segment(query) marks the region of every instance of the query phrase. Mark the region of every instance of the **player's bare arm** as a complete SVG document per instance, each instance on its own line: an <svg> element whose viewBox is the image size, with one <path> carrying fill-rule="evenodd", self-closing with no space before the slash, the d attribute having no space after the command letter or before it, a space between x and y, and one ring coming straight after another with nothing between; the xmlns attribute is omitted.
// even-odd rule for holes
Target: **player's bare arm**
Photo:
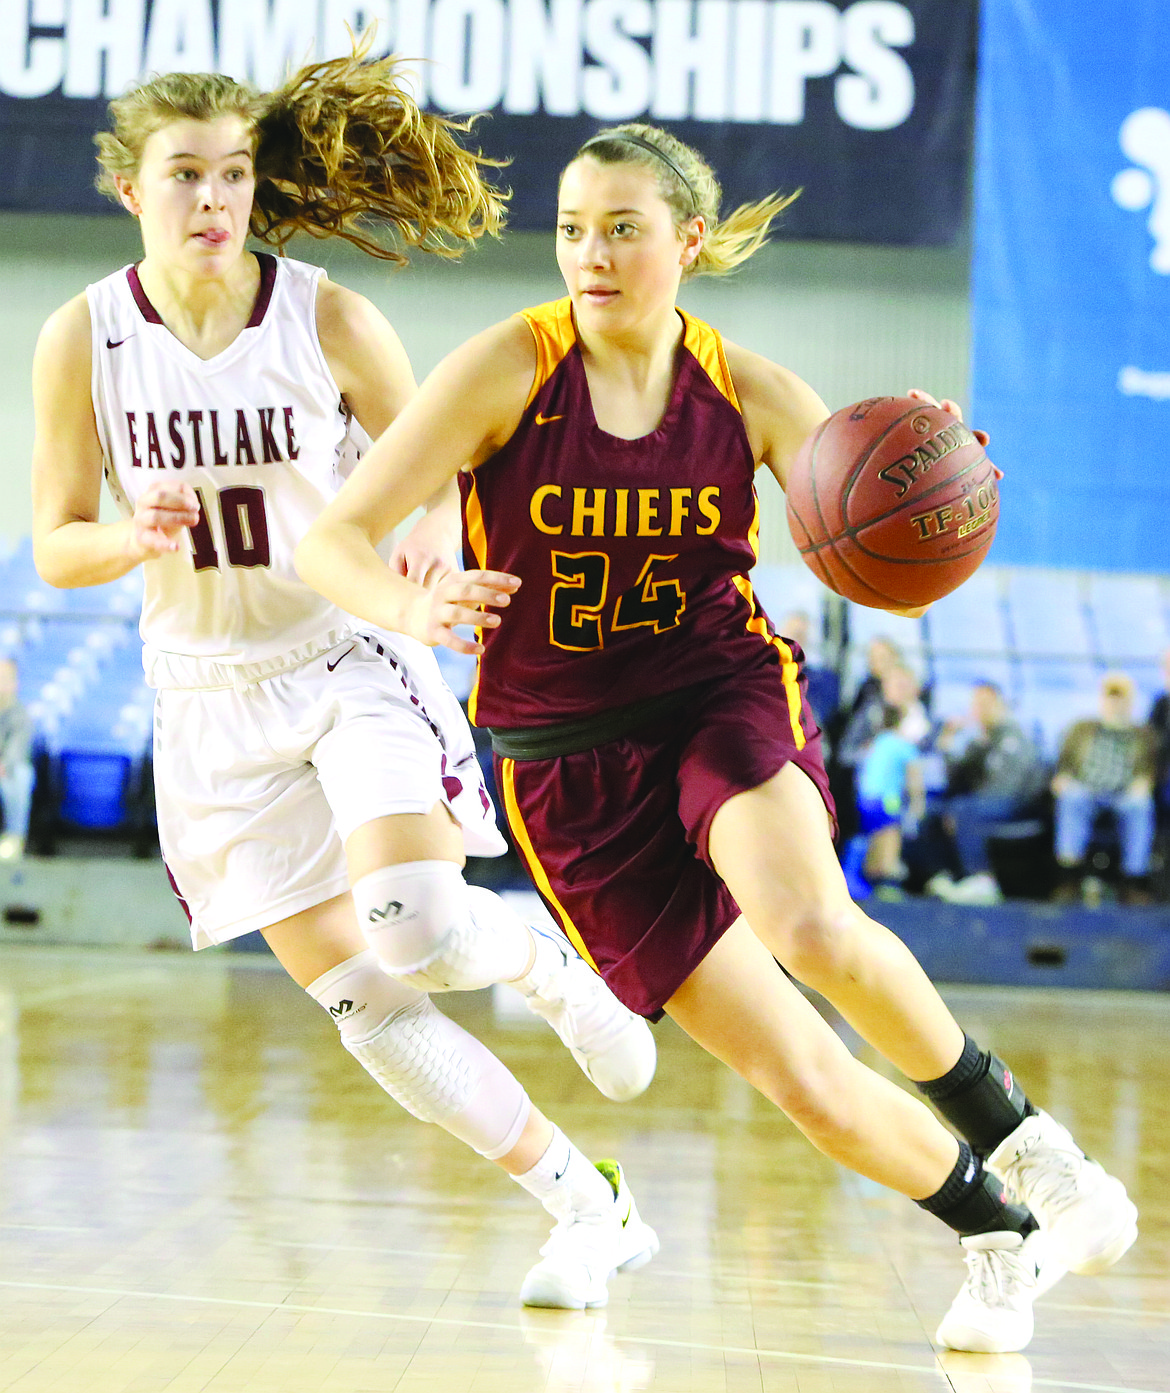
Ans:
<svg viewBox="0 0 1170 1393"><path fill-rule="evenodd" d="M316 326L324 355L349 410L373 440L387 428L417 390L415 380L405 349L393 327L368 299L323 277L318 286L316 302Z"/></svg>
<svg viewBox="0 0 1170 1393"><path fill-rule="evenodd" d="M758 466L766 466L784 489L790 463L805 439L829 414L828 408L813 389L791 371L737 345L724 341L725 352L739 398L745 427Z"/></svg>
<svg viewBox="0 0 1170 1393"><path fill-rule="evenodd" d="M372 440L382 434L417 390L413 371L399 337L380 311L367 298L324 278L318 284L316 304L316 329L327 361L348 408ZM398 546L390 563L402 573L424 585L450 572L457 548L460 528L458 491L453 481L427 500L425 513Z"/></svg>
<svg viewBox="0 0 1170 1393"><path fill-rule="evenodd" d="M58 587L69 588L101 584L124 575L145 559L179 548L181 532L199 519L191 486L158 481L142 494L132 518L107 524L98 523L104 461L93 412L90 384L92 357L89 307L85 295L79 295L49 317L39 336L33 364L35 431L32 471L34 561L43 579Z"/></svg>
<svg viewBox="0 0 1170 1393"><path fill-rule="evenodd" d="M494 572L471 572L450 576L430 591L387 569L376 555L376 545L407 516L450 481L469 460L473 468L491 456L515 430L525 407L535 370L535 345L524 321L516 317L479 334L440 363L382 436L376 441L344 487L308 531L297 550L296 565L302 579L351 613L432 644L440 643L460 652L479 653L482 646L451 632L459 624L495 627L500 620L483 607L505 605L519 579Z"/></svg>

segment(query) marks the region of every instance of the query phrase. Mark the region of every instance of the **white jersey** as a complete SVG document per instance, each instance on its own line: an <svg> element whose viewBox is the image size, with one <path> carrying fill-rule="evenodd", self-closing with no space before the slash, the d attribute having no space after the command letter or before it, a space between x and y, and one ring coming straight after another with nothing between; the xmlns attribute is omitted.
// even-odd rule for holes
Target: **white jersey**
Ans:
<svg viewBox="0 0 1170 1393"><path fill-rule="evenodd" d="M93 339L92 395L107 481L120 510L128 517L144 488L165 475L191 484L199 496L201 517L181 551L146 562L141 628L148 676L159 686L209 686L207 673L284 666L328 645L352 627L352 619L299 580L292 565L295 546L339 486L341 469L352 462L351 421L319 343L315 318L316 290L323 270L298 261L260 254L261 286L251 319L230 347L203 361L169 331L150 302L132 265L87 288Z"/></svg>

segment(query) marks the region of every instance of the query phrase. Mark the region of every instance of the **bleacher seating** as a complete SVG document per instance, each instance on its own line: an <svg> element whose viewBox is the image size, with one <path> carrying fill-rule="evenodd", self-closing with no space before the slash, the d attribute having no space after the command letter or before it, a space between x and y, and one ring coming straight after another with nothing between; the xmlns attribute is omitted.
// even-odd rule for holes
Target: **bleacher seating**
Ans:
<svg viewBox="0 0 1170 1393"><path fill-rule="evenodd" d="M1119 575L1096 573L1087 577L1086 601L1097 651L1105 662L1126 666L1131 664L1156 670L1162 655L1170 645L1170 635L1160 582L1157 577L1145 575Z"/></svg>
<svg viewBox="0 0 1170 1393"><path fill-rule="evenodd" d="M1056 756L1062 734L1074 720L1096 713L1099 680L1106 669L1128 672L1138 691L1135 714L1140 720L1165 684L1160 658L1170 647L1170 614L1166 583L1161 577L985 566L956 591L935 603L921 620L911 620L845 603L846 645L843 661L844 692L847 699L865 675L865 648L873 637L886 636L895 641L930 689L932 712L937 718L960 717L969 709L971 684L986 679L999 685L1019 718L1050 758ZM767 566L754 571L755 588L772 617L798 606L809 611L817 628L825 605L835 600L802 566Z"/></svg>
<svg viewBox="0 0 1170 1393"><path fill-rule="evenodd" d="M8 556L0 558L0 653L17 662L21 697L35 722L38 792L34 808L34 841L47 848L62 830L124 831L141 845L144 781L150 758L153 693L144 682L137 628L143 578L138 570L106 585L58 591L40 581L32 564L31 546L25 538Z"/></svg>
<svg viewBox="0 0 1170 1393"><path fill-rule="evenodd" d="M1170 644L1167 583L1159 577L986 566L920 619L906 619L835 600L803 565L757 566L752 576L755 591L775 623L793 609L810 613L813 658L840 669L847 700L865 673L865 648L873 637L891 637L928 685L935 717L959 717L969 709L971 684L983 678L998 683L1020 719L1051 759L1071 721L1095 713L1100 675L1110 667L1127 671L1137 684L1139 719L1164 684L1160 661ZM17 659L22 696L36 723L41 750L58 785L59 816L80 826L118 826L129 790L137 788L149 760L153 698L143 679L136 625L143 581L140 569L103 587L56 591L38 579L27 537L0 559L0 653ZM441 648L437 654L445 676L462 698L470 688L475 662ZM818 645L822 634L842 635L844 650ZM827 623L829 603L839 605L841 622Z"/></svg>

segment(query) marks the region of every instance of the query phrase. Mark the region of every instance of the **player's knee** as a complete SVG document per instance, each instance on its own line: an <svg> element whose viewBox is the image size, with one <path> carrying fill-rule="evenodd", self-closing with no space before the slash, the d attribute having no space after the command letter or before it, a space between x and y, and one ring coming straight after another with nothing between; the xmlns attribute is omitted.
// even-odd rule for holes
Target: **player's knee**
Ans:
<svg viewBox="0 0 1170 1393"><path fill-rule="evenodd" d="M374 953L368 950L344 961L311 982L304 990L327 1012L346 1042L363 1039L381 1029L385 1022L422 999L419 992L391 978L382 970Z"/></svg>
<svg viewBox="0 0 1170 1393"><path fill-rule="evenodd" d="M770 940L780 961L798 980L816 988L818 984L838 982L851 974L857 962L862 918L852 905L841 905L833 901L810 901L788 905Z"/></svg>
<svg viewBox="0 0 1170 1393"><path fill-rule="evenodd" d="M417 990L472 990L497 981L497 967L492 960L490 942L477 933L466 885L456 864L444 861L422 861L384 867L357 880L352 891L361 931L386 972Z"/></svg>

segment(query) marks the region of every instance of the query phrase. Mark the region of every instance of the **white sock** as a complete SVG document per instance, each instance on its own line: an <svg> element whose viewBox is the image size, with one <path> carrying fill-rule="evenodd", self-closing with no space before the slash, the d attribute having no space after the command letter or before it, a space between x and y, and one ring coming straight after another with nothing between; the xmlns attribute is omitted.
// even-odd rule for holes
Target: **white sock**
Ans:
<svg viewBox="0 0 1170 1393"><path fill-rule="evenodd" d="M547 1211L559 1220L581 1215L606 1213L612 1208L615 1198L613 1186L554 1124L553 1137L540 1159L529 1171L512 1178L541 1202Z"/></svg>

